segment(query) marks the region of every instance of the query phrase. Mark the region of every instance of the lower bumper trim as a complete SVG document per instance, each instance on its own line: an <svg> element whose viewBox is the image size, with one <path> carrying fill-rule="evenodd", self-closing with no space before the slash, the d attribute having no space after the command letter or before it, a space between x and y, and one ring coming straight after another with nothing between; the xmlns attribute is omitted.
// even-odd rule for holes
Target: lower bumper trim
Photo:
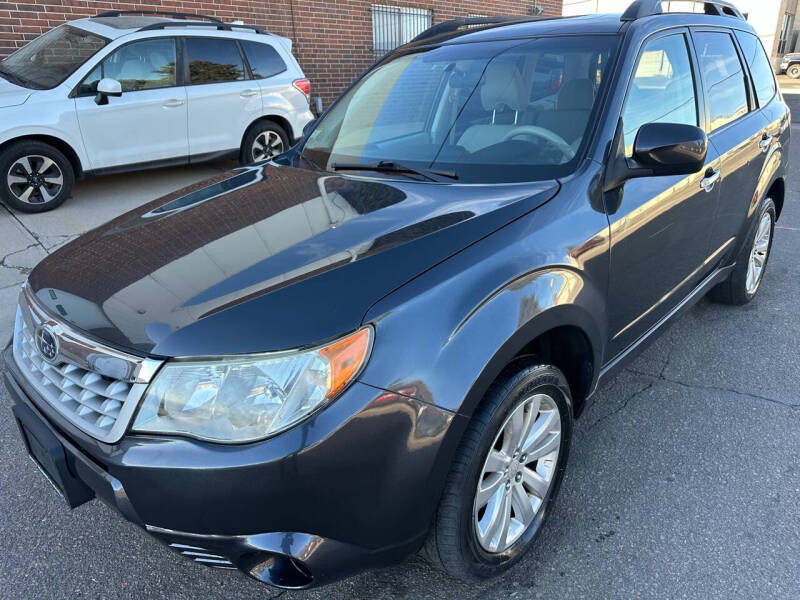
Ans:
<svg viewBox="0 0 800 600"><path fill-rule="evenodd" d="M318 586L347 577L365 569L380 567L396 562L395 553L397 549L374 551L312 534L293 532L278 532L232 536L187 533L146 525L146 530L175 551L199 563L218 568L236 568L262 582L278 588L295 590ZM420 538L411 542L402 552L407 554L410 548L418 548L424 539Z"/></svg>

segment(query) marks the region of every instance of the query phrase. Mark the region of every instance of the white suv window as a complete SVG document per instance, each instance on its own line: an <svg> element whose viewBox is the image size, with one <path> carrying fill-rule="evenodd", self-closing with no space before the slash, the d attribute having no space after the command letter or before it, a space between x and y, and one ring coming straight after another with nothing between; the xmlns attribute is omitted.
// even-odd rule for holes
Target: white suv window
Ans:
<svg viewBox="0 0 800 600"><path fill-rule="evenodd" d="M245 70L241 54L235 40L220 38L211 38L190 37L185 38L187 59L189 66L189 83L194 84L221 83L221 82L240 81L245 79Z"/></svg>
<svg viewBox="0 0 800 600"><path fill-rule="evenodd" d="M157 38L130 43L121 47L104 59L81 83L78 90L79 95L88 95L96 93L97 82L104 77L118 80L121 84L124 92L171 87L176 85L176 47L175 40L171 38Z"/></svg>
<svg viewBox="0 0 800 600"><path fill-rule="evenodd" d="M262 79L271 77L287 70L287 67L284 61L275 49L269 44L247 41L241 43L251 69L253 79Z"/></svg>

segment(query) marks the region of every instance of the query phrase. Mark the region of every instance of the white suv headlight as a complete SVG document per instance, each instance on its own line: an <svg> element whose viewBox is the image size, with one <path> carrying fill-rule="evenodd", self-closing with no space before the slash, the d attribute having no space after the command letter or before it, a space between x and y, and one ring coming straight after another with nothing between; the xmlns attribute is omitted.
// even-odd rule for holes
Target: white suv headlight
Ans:
<svg viewBox="0 0 800 600"><path fill-rule="evenodd" d="M339 340L318 348L300 351L255 355L234 356L210 360L176 360L165 365L148 388L133 425L134 432L185 435L216 442L237 443L259 440L288 429L336 397L354 380L366 362L372 345L372 328L365 327Z"/></svg>

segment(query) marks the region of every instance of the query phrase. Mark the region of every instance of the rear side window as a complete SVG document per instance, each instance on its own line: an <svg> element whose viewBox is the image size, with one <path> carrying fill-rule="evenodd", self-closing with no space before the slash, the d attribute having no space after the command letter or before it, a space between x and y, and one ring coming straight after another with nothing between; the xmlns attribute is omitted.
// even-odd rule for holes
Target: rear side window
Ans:
<svg viewBox="0 0 800 600"><path fill-rule="evenodd" d="M245 80L245 73L242 58L235 40L216 38L198 38L190 37L185 39L190 83L197 84L218 83Z"/></svg>
<svg viewBox="0 0 800 600"><path fill-rule="evenodd" d="M777 90L772 68L760 41L755 35L740 31L735 31L751 75L759 105L764 107L772 98Z"/></svg>
<svg viewBox="0 0 800 600"><path fill-rule="evenodd" d="M268 78L278 74L286 70L287 66L279 54L271 45L257 42L243 41L242 45L251 69L253 78L258 79Z"/></svg>
<svg viewBox="0 0 800 600"><path fill-rule="evenodd" d="M746 114L748 110L744 73L731 36L727 33L707 32L695 32L694 40L703 76L708 102L712 131Z"/></svg>
<svg viewBox="0 0 800 600"><path fill-rule="evenodd" d="M675 34L649 41L640 55L623 113L624 140L627 156L631 157L634 141L640 127L648 123L656 122L698 125L697 106L693 73L685 36L681 34Z"/></svg>

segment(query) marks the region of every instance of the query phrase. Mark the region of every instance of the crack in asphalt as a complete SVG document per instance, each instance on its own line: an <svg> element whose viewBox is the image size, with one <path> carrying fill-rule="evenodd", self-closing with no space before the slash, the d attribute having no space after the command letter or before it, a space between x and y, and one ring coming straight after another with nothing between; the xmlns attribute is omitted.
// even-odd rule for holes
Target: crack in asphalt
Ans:
<svg viewBox="0 0 800 600"><path fill-rule="evenodd" d="M800 410L800 403L794 403L770 397L743 391L732 388L727 388L718 386L689 383L665 377L662 372L657 378L651 374L629 368L626 371L632 374L650 379L653 385L659 382L675 385L689 389L707 391L713 391L733 394L757 400L764 401L794 410Z"/></svg>
<svg viewBox="0 0 800 600"><path fill-rule="evenodd" d="M584 435L587 434L598 425L604 421L624 410L633 399L643 393L654 387L655 381L648 382L648 384L637 390L625 398L620 405L605 415L599 418L588 426L584 431Z"/></svg>

